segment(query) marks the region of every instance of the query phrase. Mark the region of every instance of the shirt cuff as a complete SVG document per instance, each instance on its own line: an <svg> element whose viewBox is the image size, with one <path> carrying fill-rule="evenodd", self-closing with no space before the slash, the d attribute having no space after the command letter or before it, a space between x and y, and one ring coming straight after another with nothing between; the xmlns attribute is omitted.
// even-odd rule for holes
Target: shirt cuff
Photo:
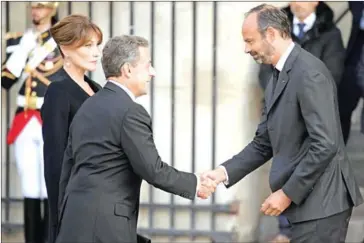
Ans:
<svg viewBox="0 0 364 243"><path fill-rule="evenodd" d="M198 195L198 191L200 183L200 178L198 174L195 174L197 180L196 189L195 197L199 196Z"/></svg>
<svg viewBox="0 0 364 243"><path fill-rule="evenodd" d="M221 165L219 167L223 168L225 174L226 180L222 183L225 183L223 184L227 186L229 183L229 179L228 174L225 167Z"/></svg>

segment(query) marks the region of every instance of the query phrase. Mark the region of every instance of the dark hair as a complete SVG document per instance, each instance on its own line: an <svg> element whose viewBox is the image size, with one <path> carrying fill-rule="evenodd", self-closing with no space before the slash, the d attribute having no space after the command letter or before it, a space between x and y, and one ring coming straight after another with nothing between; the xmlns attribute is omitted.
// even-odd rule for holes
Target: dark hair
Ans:
<svg viewBox="0 0 364 243"><path fill-rule="evenodd" d="M50 30L51 34L58 46L62 45L67 46L72 46L79 47L85 44L89 40L90 36L90 32L95 32L98 37L98 44L102 43L103 35L99 27L91 21L88 17L82 15L75 14L67 16L51 27Z"/></svg>
<svg viewBox="0 0 364 243"><path fill-rule="evenodd" d="M266 4L262 4L255 7L253 8L246 13L246 17L247 16L253 13L257 13L258 29L262 36L265 36L265 33L268 27L271 27L279 31L279 32L284 39L291 38L291 26L290 22L286 13L280 9L271 5Z"/></svg>

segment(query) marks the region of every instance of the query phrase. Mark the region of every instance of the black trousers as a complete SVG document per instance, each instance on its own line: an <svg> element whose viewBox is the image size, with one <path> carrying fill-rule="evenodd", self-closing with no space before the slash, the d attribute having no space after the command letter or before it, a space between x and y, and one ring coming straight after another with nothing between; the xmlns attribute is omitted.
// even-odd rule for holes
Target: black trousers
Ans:
<svg viewBox="0 0 364 243"><path fill-rule="evenodd" d="M28 198L24 198L24 233L25 243L48 243L48 202L45 198L44 200L38 199ZM43 205L44 216L41 215L42 207Z"/></svg>
<svg viewBox="0 0 364 243"><path fill-rule="evenodd" d="M325 218L296 223L292 223L291 233L292 233L291 243L320 243L324 242L337 243L344 243L346 236L350 219L352 212L352 208L345 211Z"/></svg>

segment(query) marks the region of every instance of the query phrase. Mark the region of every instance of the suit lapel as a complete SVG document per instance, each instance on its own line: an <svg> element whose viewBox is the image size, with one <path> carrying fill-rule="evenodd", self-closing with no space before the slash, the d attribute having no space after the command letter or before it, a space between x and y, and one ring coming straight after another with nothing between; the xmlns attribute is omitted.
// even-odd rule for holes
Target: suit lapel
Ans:
<svg viewBox="0 0 364 243"><path fill-rule="evenodd" d="M289 81L289 77L288 74L289 72L292 68L292 66L301 50L300 46L295 45L295 46L290 54L287 59L285 63L282 71L280 72L276 87L274 91L272 89L272 79L271 77L270 84L270 93L269 104L267 110L267 114L268 114L281 95Z"/></svg>

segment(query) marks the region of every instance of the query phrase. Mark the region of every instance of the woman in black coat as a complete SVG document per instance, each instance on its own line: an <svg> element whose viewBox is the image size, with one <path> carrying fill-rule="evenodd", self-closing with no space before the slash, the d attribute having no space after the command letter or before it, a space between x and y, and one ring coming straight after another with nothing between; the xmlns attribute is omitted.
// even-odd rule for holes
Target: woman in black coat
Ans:
<svg viewBox="0 0 364 243"><path fill-rule="evenodd" d="M98 26L91 22L87 17L79 15L70 15L63 19L51 28L51 34L55 41L58 45L64 60L64 65L48 88L44 98L44 103L41 109L41 114L43 122L42 130L44 142L43 155L44 153L44 171L49 203L50 226L49 235L50 243L54 243L56 238L58 217L58 205L59 183L61 172L64 151L66 147L67 143L69 127L75 114L84 101L101 89L100 85L88 78L85 74L88 71L94 71L100 55L99 45L102 41L102 33Z"/></svg>

